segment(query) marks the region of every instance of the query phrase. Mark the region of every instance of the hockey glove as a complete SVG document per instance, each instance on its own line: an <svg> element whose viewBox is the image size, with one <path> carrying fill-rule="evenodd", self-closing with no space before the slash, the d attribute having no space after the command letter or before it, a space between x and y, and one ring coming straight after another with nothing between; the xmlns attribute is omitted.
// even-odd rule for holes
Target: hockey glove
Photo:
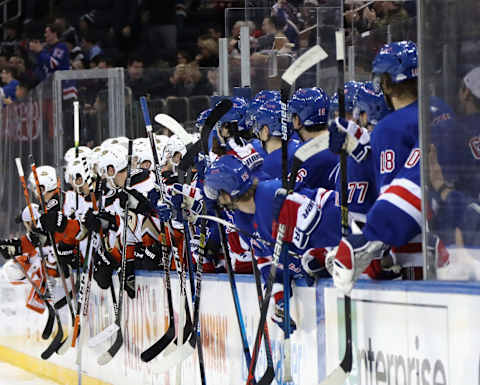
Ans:
<svg viewBox="0 0 480 385"><path fill-rule="evenodd" d="M113 272L119 265L111 255L107 252L102 249L104 248L99 248L93 257L94 269L93 276L100 288L104 289L108 289L112 284L112 276Z"/></svg>
<svg viewBox="0 0 480 385"><path fill-rule="evenodd" d="M0 252L5 259L10 259L16 256L18 256L22 254L21 240L17 238L12 238L14 239L4 240L0 241Z"/></svg>
<svg viewBox="0 0 480 385"><path fill-rule="evenodd" d="M134 212L134 213L143 215L147 216L153 212L153 207L148 199L142 194L136 190L132 189L125 189L124 191L120 191L118 194L120 200L121 208L125 207L126 200L128 199L129 206L129 210Z"/></svg>
<svg viewBox="0 0 480 385"><path fill-rule="evenodd" d="M125 276L125 284L124 288L130 298L133 299L135 298L135 260L133 259L127 259L126 261Z"/></svg>
<svg viewBox="0 0 480 385"><path fill-rule="evenodd" d="M47 239L47 235L45 232L38 228L33 228L31 229L33 230L26 234L27 237L34 247L43 247L46 243Z"/></svg>
<svg viewBox="0 0 480 385"><path fill-rule="evenodd" d="M144 259L143 268L146 270L162 270L162 250L160 244L156 243L144 249Z"/></svg>
<svg viewBox="0 0 480 385"><path fill-rule="evenodd" d="M61 211L57 211L51 210L46 213L41 215L39 220L43 229L48 232L52 233L56 232L60 232L60 233L64 231L67 225L67 219Z"/></svg>
<svg viewBox="0 0 480 385"><path fill-rule="evenodd" d="M356 162L361 162L366 158L371 148L370 143L370 137L368 131L355 123L354 121L337 118L329 127L330 141L329 146L332 151L339 153L342 148L346 150L348 154L354 158ZM341 141L342 133L346 135L343 142Z"/></svg>
<svg viewBox="0 0 480 385"><path fill-rule="evenodd" d="M311 248L306 251L302 256L301 263L305 278L310 287L312 286L315 278L320 277L320 276L325 277L326 275L325 260L327 252L326 248Z"/></svg>
<svg viewBox="0 0 480 385"><path fill-rule="evenodd" d="M338 289L342 290L345 295L349 295L355 282L358 278L366 269L370 264L373 259L378 259L382 257L383 253L386 249L386 245L382 242L378 241L368 241L363 234L353 234L341 239L339 246L327 254L326 264L332 263L333 268L332 275L335 285Z"/></svg>
<svg viewBox="0 0 480 385"><path fill-rule="evenodd" d="M278 218L278 222L273 222L272 237L276 238L278 229L278 225L283 224L286 228L283 241L293 243L298 249L305 249L309 240L310 235L315 229L319 223L321 218L321 210L315 202L304 195L297 193L292 193L286 198L281 208L280 213Z"/></svg>
<svg viewBox="0 0 480 385"><path fill-rule="evenodd" d="M100 211L96 215L90 208L84 216L84 224L87 229L91 232L95 232L99 233L101 228L104 232L111 231L117 231L118 228L115 216L111 214L104 211Z"/></svg>
<svg viewBox="0 0 480 385"><path fill-rule="evenodd" d="M285 307L283 295L275 304L275 308L274 313L271 318L274 323L276 323L285 333L284 327L285 323L284 322L285 317L284 314L284 305ZM290 317L290 333L293 333L297 328L295 321Z"/></svg>

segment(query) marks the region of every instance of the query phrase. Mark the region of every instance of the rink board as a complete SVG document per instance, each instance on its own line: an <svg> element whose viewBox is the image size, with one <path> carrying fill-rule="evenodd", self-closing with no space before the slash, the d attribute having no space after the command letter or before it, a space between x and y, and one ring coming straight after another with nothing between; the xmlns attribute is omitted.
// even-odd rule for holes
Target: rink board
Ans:
<svg viewBox="0 0 480 385"><path fill-rule="evenodd" d="M84 346L82 358L82 372L91 378L84 377L83 384L145 384L158 385L175 383L176 368L164 373L158 373L155 368L160 358L144 364L139 358L140 354L162 335L166 327L167 303L161 275L157 273L139 272L137 278L137 298L133 301L125 299L124 305L126 324L124 335L124 346L108 366L100 367L96 364L97 357L106 350L112 342L94 351ZM41 351L49 344L40 337L47 315L38 315L24 307L26 286L16 286L8 285L2 281L0 288L1 297L0 306L0 347L0 359L39 373L66 384L76 384L75 350L69 349L64 356L53 355L47 362L39 359ZM208 384L245 384L247 373L229 283L226 275L204 275L201 302L202 343ZM295 382L307 385L317 384L318 365L320 361L318 357L316 291L314 287L295 287L291 310L298 327L292 338L292 368ZM259 308L253 276L237 276L237 285L249 342L252 348L259 316ZM101 291L93 284L90 302L89 335L94 336L115 320L109 291ZM283 347L283 336L279 328L269 320L269 329L277 379L277 383L281 383ZM200 384L198 362L196 353L182 363L182 383L191 385ZM172 280L174 307L178 308L179 279L175 276ZM267 366L262 344L257 370L258 378ZM61 312L64 325L69 325L69 317L65 307ZM32 357L28 362L24 359Z"/></svg>
<svg viewBox="0 0 480 385"><path fill-rule="evenodd" d="M348 382L349 385L372 384L425 385L468 384L475 385L480 384L480 358L479 354L480 330L480 286L476 284L448 282L381 282L364 281L358 284L352 294L352 334L354 363L352 372ZM325 282L317 287L319 295L324 303L325 330L320 330L319 339L326 338L326 347L319 353L320 361L320 375L323 379L324 373L321 368L326 366L326 373L330 373L337 366L344 353L345 340L344 327L344 306L343 297L332 287L330 282Z"/></svg>

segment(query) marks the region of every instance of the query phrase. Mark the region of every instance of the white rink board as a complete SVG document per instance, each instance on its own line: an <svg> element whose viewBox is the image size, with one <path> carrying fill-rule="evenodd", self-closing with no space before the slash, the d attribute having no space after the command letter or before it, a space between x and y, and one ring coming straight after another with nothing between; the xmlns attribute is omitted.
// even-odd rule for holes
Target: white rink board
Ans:
<svg viewBox="0 0 480 385"><path fill-rule="evenodd" d="M465 283L429 282L397 282L383 283L360 282L357 289L352 292L352 331L354 366L347 385L375 384L422 385L466 384L475 385L480 383L479 343L480 339L480 286ZM324 287L325 303L326 373L330 373L338 365L344 350L343 297L333 287Z"/></svg>
<svg viewBox="0 0 480 385"><path fill-rule="evenodd" d="M102 349L94 351L84 345L82 367L85 374L114 385L133 384L151 385L172 384L175 380L175 370L162 374L155 373L155 360L144 364L140 359L140 353L147 348L163 334L167 315L166 297L161 277L158 273L139 272L137 276L137 298L133 301L125 298L124 317L127 321L124 337L125 345L108 365L100 368L96 363L97 357L110 346L111 341ZM208 384L236 385L245 383L247 372L229 284L226 275L204 275L201 303L202 339ZM37 357L48 344L40 338L46 320L46 313L40 316L24 307L26 286L14 286L1 282L0 287L0 344ZM297 323L298 329L292 336L292 368L295 382L307 385L318 383L318 353L316 311L316 288L295 287L295 299L291 303L292 315ZM253 276L237 276L237 286L250 346L252 348L259 316L259 308ZM91 337L115 321L109 291L101 291L93 284L89 323ZM269 329L277 378L277 383L281 383L282 363L281 352L283 332L269 320ZM183 384L200 384L198 361L195 354L184 362L182 368ZM76 370L74 349L69 349L64 356L53 355L49 361L61 366ZM174 296L174 307L178 309L178 281L173 271L172 287ZM265 369L266 363L262 347L257 369L258 379ZM62 311L64 325L70 324L66 306Z"/></svg>

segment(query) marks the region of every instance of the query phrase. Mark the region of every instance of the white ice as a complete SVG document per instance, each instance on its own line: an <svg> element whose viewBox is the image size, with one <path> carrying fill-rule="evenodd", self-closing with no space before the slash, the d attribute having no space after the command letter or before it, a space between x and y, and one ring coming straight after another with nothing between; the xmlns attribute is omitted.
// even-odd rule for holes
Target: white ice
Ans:
<svg viewBox="0 0 480 385"><path fill-rule="evenodd" d="M40 378L33 374L23 370L17 367L4 362L0 362L0 385L58 385L58 383Z"/></svg>

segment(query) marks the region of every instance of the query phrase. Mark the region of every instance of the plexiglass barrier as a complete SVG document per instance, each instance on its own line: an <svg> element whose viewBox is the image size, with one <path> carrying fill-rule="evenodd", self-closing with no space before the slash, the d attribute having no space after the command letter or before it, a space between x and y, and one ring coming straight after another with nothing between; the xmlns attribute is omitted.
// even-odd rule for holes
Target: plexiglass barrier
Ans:
<svg viewBox="0 0 480 385"><path fill-rule="evenodd" d="M424 0L421 4L419 30L422 68L420 82L421 118L421 138L423 154L423 186L425 214L424 242L428 245L426 272L429 279L480 280L480 195L480 141L478 119L480 112L480 30L478 22L480 14L480 3L475 0L467 0L460 2Z"/></svg>
<svg viewBox="0 0 480 385"><path fill-rule="evenodd" d="M309 48L319 43L329 56L326 60L311 69L296 81L296 88L320 86L332 93L336 85L335 31L340 24L340 8L336 7L312 8L299 8L292 11L273 8L230 8L225 10L225 35L228 40L229 90L241 86L241 54L240 31L241 27L247 25L250 33L250 62L251 74L250 85L254 94L261 90L274 90L280 88L280 79L282 74L294 60Z"/></svg>

